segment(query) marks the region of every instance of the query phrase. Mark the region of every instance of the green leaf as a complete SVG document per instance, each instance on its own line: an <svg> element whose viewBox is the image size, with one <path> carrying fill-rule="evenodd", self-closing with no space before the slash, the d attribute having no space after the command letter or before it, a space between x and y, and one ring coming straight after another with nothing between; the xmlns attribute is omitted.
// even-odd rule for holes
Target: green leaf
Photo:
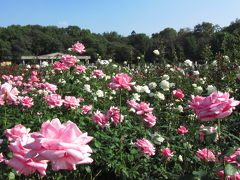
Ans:
<svg viewBox="0 0 240 180"><path fill-rule="evenodd" d="M85 166L85 170L88 172L86 173L91 173L91 169L88 165L86 168Z"/></svg>
<svg viewBox="0 0 240 180"><path fill-rule="evenodd" d="M230 164L227 164L224 169L225 175L228 176L234 175L237 171L237 169Z"/></svg>

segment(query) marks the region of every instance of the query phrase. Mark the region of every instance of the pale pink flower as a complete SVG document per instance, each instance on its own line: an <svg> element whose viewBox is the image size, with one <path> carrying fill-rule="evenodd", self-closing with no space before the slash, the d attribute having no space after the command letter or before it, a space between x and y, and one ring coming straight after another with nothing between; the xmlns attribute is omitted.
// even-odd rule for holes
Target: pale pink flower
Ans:
<svg viewBox="0 0 240 180"><path fill-rule="evenodd" d="M97 78L101 79L105 77L106 76L103 72L102 70L96 69L98 70L94 70L92 73L93 76L94 74Z"/></svg>
<svg viewBox="0 0 240 180"><path fill-rule="evenodd" d="M61 95L57 94L51 94L42 98L47 101L47 102L51 109L52 108L53 108L57 106L59 107L62 106L63 102Z"/></svg>
<svg viewBox="0 0 240 180"><path fill-rule="evenodd" d="M171 152L170 148L163 148L165 149L161 149L160 151L165 157L170 158L174 156L173 153L174 152Z"/></svg>
<svg viewBox="0 0 240 180"><path fill-rule="evenodd" d="M178 129L178 132L182 135L188 132L188 129L186 127L182 126L181 125Z"/></svg>
<svg viewBox="0 0 240 180"><path fill-rule="evenodd" d="M121 114L120 113L120 109L118 107L112 106L111 106L109 110L108 109L106 116L107 114L108 119L109 117L111 121L114 122L115 125L117 126L124 118L125 117Z"/></svg>
<svg viewBox="0 0 240 180"><path fill-rule="evenodd" d="M108 124L108 120L104 114L97 110L98 111L94 112L94 116L92 118L93 121L99 124L101 128L103 128Z"/></svg>
<svg viewBox="0 0 240 180"><path fill-rule="evenodd" d="M73 47L68 50L73 51L80 53L78 54L81 54L85 52L85 46L81 43L78 42L76 43L73 45L71 46Z"/></svg>
<svg viewBox="0 0 240 180"><path fill-rule="evenodd" d="M15 125L13 128L4 130L4 132L8 138L9 141L14 141L18 138L22 138L23 136L28 134L30 131L30 129L20 124L19 125Z"/></svg>
<svg viewBox="0 0 240 180"><path fill-rule="evenodd" d="M60 120L56 118L51 121L47 121L42 124L40 133L31 134L35 141L31 143L24 146L26 148L30 149L30 152L27 153L26 157L36 157L36 160L49 160L51 163L53 171L57 171L63 169L72 170L76 170L76 164L89 164L94 161L90 157L92 150L88 144L92 139L93 137L87 135L87 133L82 133L79 129L76 124L70 121L66 123L61 124Z"/></svg>
<svg viewBox="0 0 240 180"><path fill-rule="evenodd" d="M173 96L177 98L177 99L181 99L184 98L185 95L183 93L181 89L178 89L173 91Z"/></svg>
<svg viewBox="0 0 240 180"><path fill-rule="evenodd" d="M0 153L0 163L4 161L4 157L2 153Z"/></svg>
<svg viewBox="0 0 240 180"><path fill-rule="evenodd" d="M144 115L146 116L143 118L144 123L148 125L149 127L153 127L156 123L156 115L155 117L152 113L148 113Z"/></svg>
<svg viewBox="0 0 240 180"><path fill-rule="evenodd" d="M136 110L138 105L140 105L134 100L128 100L127 103L128 107L132 108Z"/></svg>
<svg viewBox="0 0 240 180"><path fill-rule="evenodd" d="M215 92L213 92L210 96L206 97L196 96L195 98L193 95L192 100L193 101L188 103L190 108L196 113L197 117L198 120L203 121L209 121L213 120L217 118L224 118L230 115L235 108L235 107L239 105L240 102L235 100L234 99L234 98L229 99L229 93Z"/></svg>
<svg viewBox="0 0 240 180"><path fill-rule="evenodd" d="M63 55L60 59L66 66L71 67L75 65L77 61L77 58L74 56L72 56L68 54L67 55Z"/></svg>
<svg viewBox="0 0 240 180"><path fill-rule="evenodd" d="M5 160L5 163L10 166L16 169L16 172L19 174L29 175L34 173L36 170L41 174L39 175L44 176L46 175L47 161L40 161L33 158L25 157L26 155L30 150L25 148L24 146L29 143L32 143L34 140L29 134L27 135L25 135L20 138L16 139L17 140L9 145L9 149L13 152L13 158L9 160Z"/></svg>
<svg viewBox="0 0 240 180"><path fill-rule="evenodd" d="M68 70L69 68L69 67L65 65L65 64L58 61L56 62L52 65L54 69L59 71L64 70Z"/></svg>
<svg viewBox="0 0 240 180"><path fill-rule="evenodd" d="M44 89L48 91L48 92L55 93L57 89L58 89L56 85L48 83L40 83L36 86L42 89Z"/></svg>
<svg viewBox="0 0 240 180"><path fill-rule="evenodd" d="M201 160L209 162L210 161L215 162L216 161L215 158L216 160L215 156L212 151L209 150L205 148L201 150L201 149L198 150L196 154Z"/></svg>
<svg viewBox="0 0 240 180"><path fill-rule="evenodd" d="M34 82L39 82L41 80L36 76L31 76L31 79L30 77L29 81Z"/></svg>
<svg viewBox="0 0 240 180"><path fill-rule="evenodd" d="M20 100L21 103L23 107L29 108L33 106L34 105L33 100L33 98L26 96L25 97L21 97Z"/></svg>
<svg viewBox="0 0 240 180"><path fill-rule="evenodd" d="M201 125L200 128L200 134L199 132L200 137L199 137L201 142L203 142L205 138L205 136L210 135L216 134L215 135L215 140L217 140L218 136L217 129L218 131L218 127L216 126L214 127L210 126L206 126L206 127L203 125Z"/></svg>
<svg viewBox="0 0 240 180"><path fill-rule="evenodd" d="M84 65L76 65L75 68L76 68L75 71L80 72L85 72L86 68Z"/></svg>
<svg viewBox="0 0 240 180"><path fill-rule="evenodd" d="M82 114L90 114L93 107L92 105L83 105L82 110Z"/></svg>
<svg viewBox="0 0 240 180"><path fill-rule="evenodd" d="M144 154L148 156L155 155L155 148L153 144L148 140L144 138L142 139L138 139L135 143L139 150L143 152Z"/></svg>
<svg viewBox="0 0 240 180"><path fill-rule="evenodd" d="M75 109L79 107L80 106L79 102L80 104L80 99L73 96L65 96L65 98L63 102L65 107L69 108L70 109Z"/></svg>
<svg viewBox="0 0 240 180"><path fill-rule="evenodd" d="M118 75L112 77L112 81L114 82L109 83L108 87L109 86L111 88L121 88L126 89L130 91L131 89L130 85L131 86L132 86L136 84L136 82L131 82L132 78L128 76L129 75L122 73L121 73L117 74Z"/></svg>
<svg viewBox="0 0 240 180"><path fill-rule="evenodd" d="M18 99L17 95L19 94L19 90L18 92L17 88L14 87L14 89L12 85L8 83L5 83L1 85L0 88L0 101L4 101L5 103L10 104L15 103L13 102L17 101L17 97Z"/></svg>
<svg viewBox="0 0 240 180"><path fill-rule="evenodd" d="M150 106L150 103L142 102L140 102L137 106L135 110L137 111L136 114L138 115L142 115L146 113L151 113L153 109L153 108L148 107Z"/></svg>

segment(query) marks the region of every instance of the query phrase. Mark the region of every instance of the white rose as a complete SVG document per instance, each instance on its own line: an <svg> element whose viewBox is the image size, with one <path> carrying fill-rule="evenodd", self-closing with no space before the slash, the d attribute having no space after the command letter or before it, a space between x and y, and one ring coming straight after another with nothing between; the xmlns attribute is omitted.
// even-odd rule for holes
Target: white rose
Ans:
<svg viewBox="0 0 240 180"><path fill-rule="evenodd" d="M216 87L212 85L208 85L207 90L209 95L210 94L214 92L217 92L217 88Z"/></svg>
<svg viewBox="0 0 240 180"><path fill-rule="evenodd" d="M160 100L165 100L165 98L164 94L160 93L161 92L156 92L154 95L154 97Z"/></svg>
<svg viewBox="0 0 240 180"><path fill-rule="evenodd" d="M164 80L162 82L161 80L160 86L164 91L168 91L170 87L170 83L168 81Z"/></svg>

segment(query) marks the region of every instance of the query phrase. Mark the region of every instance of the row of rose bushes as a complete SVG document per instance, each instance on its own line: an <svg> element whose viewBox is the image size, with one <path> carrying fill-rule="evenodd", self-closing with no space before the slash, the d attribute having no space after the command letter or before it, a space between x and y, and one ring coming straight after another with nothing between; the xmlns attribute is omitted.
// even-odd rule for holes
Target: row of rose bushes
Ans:
<svg viewBox="0 0 240 180"><path fill-rule="evenodd" d="M92 67L87 67L77 60L75 56L69 54L61 57L60 61L56 62L51 66L46 63L41 66L23 67L22 75L6 74L2 75L0 91L1 118L2 140L1 153L2 179L16 177L23 178L23 174L32 178L39 178L35 171L50 179L56 176L60 178L65 177L69 178L73 177L94 179L95 178L104 179L112 177L122 179L126 178L133 179L151 179L166 178L172 179L192 177L240 179L239 116L238 107L239 101L230 98L230 94L239 100L239 67L237 66L227 71L219 71L229 67L231 62L219 60L215 63L204 66L199 70L193 70L193 63L189 60L185 60L185 67L179 67L172 65L146 66L142 68L129 68L129 66L120 66L107 61L99 61L99 65ZM80 54L86 51L81 43L77 43L69 50ZM50 163L53 171L46 173L48 163ZM60 171L58 170L75 170L73 171ZM36 132L31 133L29 128ZM16 170L16 174L10 167ZM61 123L59 119L66 123ZM41 129L36 128L41 125Z"/></svg>

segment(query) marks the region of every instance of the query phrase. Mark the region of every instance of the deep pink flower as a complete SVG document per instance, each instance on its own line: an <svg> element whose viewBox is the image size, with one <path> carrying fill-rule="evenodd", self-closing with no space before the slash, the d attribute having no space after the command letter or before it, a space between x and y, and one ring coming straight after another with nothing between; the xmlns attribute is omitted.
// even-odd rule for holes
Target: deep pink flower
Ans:
<svg viewBox="0 0 240 180"><path fill-rule="evenodd" d="M94 116L92 117L93 121L99 124L101 128L103 128L108 124L108 120L106 116L104 114L97 110L98 111L94 112Z"/></svg>
<svg viewBox="0 0 240 180"><path fill-rule="evenodd" d="M240 175L237 171L234 175L226 176L224 174L224 170L220 171L216 172L216 173L219 177L221 180L240 180Z"/></svg>
<svg viewBox="0 0 240 180"><path fill-rule="evenodd" d="M71 67L75 65L77 61L77 58L74 56L72 56L68 54L67 55L63 55L60 59L66 66Z"/></svg>
<svg viewBox="0 0 240 180"><path fill-rule="evenodd" d="M108 111L106 115L107 115L108 119L109 117L111 121L114 122L115 125L117 126L124 118L125 117L121 114L120 113L120 109L118 107L112 106Z"/></svg>
<svg viewBox="0 0 240 180"><path fill-rule="evenodd" d="M31 76L37 76L38 72L37 74L37 71L31 71L30 75L31 73Z"/></svg>
<svg viewBox="0 0 240 180"><path fill-rule="evenodd" d="M130 91L131 89L130 85L131 86L132 86L136 84L136 82L129 82L133 79L132 78L128 76L129 75L122 73L121 73L117 74L118 75L112 77L112 81L114 82L109 83L108 87L109 86L111 88L121 88L126 89Z"/></svg>
<svg viewBox="0 0 240 180"><path fill-rule="evenodd" d="M83 105L82 110L82 114L88 114L89 113L90 114L93 107L92 105Z"/></svg>
<svg viewBox="0 0 240 180"><path fill-rule="evenodd" d="M25 97L21 97L20 100L21 103L23 107L29 108L33 106L34 105L33 100L33 98L26 96Z"/></svg>
<svg viewBox="0 0 240 180"><path fill-rule="evenodd" d="M138 115L142 115L146 113L151 113L153 109L153 108L148 107L150 106L150 103L142 102L140 102L137 106L135 110L137 111L136 114Z"/></svg>
<svg viewBox="0 0 240 180"><path fill-rule="evenodd" d="M47 102L51 109L52 108L53 108L57 106L59 107L62 106L63 102L62 97L61 99L61 95L57 94L51 94L42 98L47 101Z"/></svg>
<svg viewBox="0 0 240 180"><path fill-rule="evenodd" d="M229 163L233 163L237 164L238 167L240 167L240 163L238 162L236 158L238 157L236 156L240 156L240 148L238 149L237 149L235 153L232 154L228 157L225 156L224 158L225 162Z"/></svg>
<svg viewBox="0 0 240 180"><path fill-rule="evenodd" d="M147 139L143 138L144 139L138 139L135 143L140 151L141 151L146 155L148 156L155 155L155 148L153 144L149 141Z"/></svg>
<svg viewBox="0 0 240 180"><path fill-rule="evenodd" d="M21 138L25 135L27 135L30 131L30 129L20 124L19 125L15 125L13 128L4 130L4 132L7 136L9 141L16 141L17 138Z"/></svg>
<svg viewBox="0 0 240 180"><path fill-rule="evenodd" d="M36 170L41 174L39 175L44 176L46 175L47 161L40 161L33 158L25 157L25 156L29 151L29 149L26 149L24 146L29 143L31 143L35 140L32 138L31 138L30 134L28 134L21 137L22 138L17 138L15 142L14 142L9 145L9 149L13 152L13 158L9 160L5 160L5 163L10 166L16 169L16 172L19 174L29 175L34 173Z"/></svg>
<svg viewBox="0 0 240 180"><path fill-rule="evenodd" d="M68 70L69 68L69 67L65 65L65 64L58 61L56 62L52 65L54 69L59 71L64 70Z"/></svg>
<svg viewBox="0 0 240 180"><path fill-rule="evenodd" d="M181 89L178 89L173 91L173 96L177 98L177 99L181 99L184 98L185 95L183 93Z"/></svg>
<svg viewBox="0 0 240 180"><path fill-rule="evenodd" d="M92 73L93 76L94 74L97 78L101 79L105 77L106 76L103 72L102 70L96 69L98 70L94 70Z"/></svg>
<svg viewBox="0 0 240 180"><path fill-rule="evenodd" d="M181 126L178 128L178 132L183 135L184 134L188 132L187 128L183 126Z"/></svg>
<svg viewBox="0 0 240 180"><path fill-rule="evenodd" d="M80 99L73 96L65 96L64 102L63 102L65 107L69 108L70 109L75 109L79 107L80 106L79 102L80 104Z"/></svg>
<svg viewBox="0 0 240 180"><path fill-rule="evenodd" d="M41 80L36 76L31 76L31 79L30 77L29 81L34 82L39 82Z"/></svg>
<svg viewBox="0 0 240 180"><path fill-rule="evenodd" d="M201 149L198 150L196 154L201 160L209 162L210 161L216 162L214 161L216 161L215 158L216 160L215 156L212 151L209 150L205 148L206 149L199 150Z"/></svg>
<svg viewBox="0 0 240 180"><path fill-rule="evenodd" d="M47 121L42 124L40 133L31 134L35 141L24 146L24 147L31 150L27 153L26 157L36 157L36 160L49 160L51 163L53 171L57 171L61 169L76 170L76 164L89 164L93 162L93 161L90 157L92 150L87 144L92 140L92 137L87 135L87 133L82 133L79 129L76 124L70 121L66 123L61 124L60 120L56 118L51 121Z"/></svg>
<svg viewBox="0 0 240 180"><path fill-rule="evenodd" d="M196 113L197 117L198 120L203 121L209 121L213 120L217 118L224 118L230 115L235 108L235 107L239 105L240 102L235 100L234 99L234 98L229 99L229 93L215 92L213 92L210 96L206 97L196 96L195 98L193 95L192 100L193 101L188 103L190 108Z"/></svg>
<svg viewBox="0 0 240 180"><path fill-rule="evenodd" d="M76 68L75 71L80 72L85 72L86 68L84 65L76 65L75 68Z"/></svg>
<svg viewBox="0 0 240 180"><path fill-rule="evenodd" d="M161 149L160 151L165 157L169 158L174 156L173 153L174 152L171 152L170 148L163 148L165 149Z"/></svg>
<svg viewBox="0 0 240 180"><path fill-rule="evenodd" d="M73 47L68 50L73 51L80 53L78 54L81 54L85 52L85 46L81 43L78 42L76 43L73 45L71 46Z"/></svg>
<svg viewBox="0 0 240 180"><path fill-rule="evenodd" d="M155 117L152 113L148 113L144 115L146 116L143 118L144 123L148 125L149 127L153 127L156 123L156 115Z"/></svg>

